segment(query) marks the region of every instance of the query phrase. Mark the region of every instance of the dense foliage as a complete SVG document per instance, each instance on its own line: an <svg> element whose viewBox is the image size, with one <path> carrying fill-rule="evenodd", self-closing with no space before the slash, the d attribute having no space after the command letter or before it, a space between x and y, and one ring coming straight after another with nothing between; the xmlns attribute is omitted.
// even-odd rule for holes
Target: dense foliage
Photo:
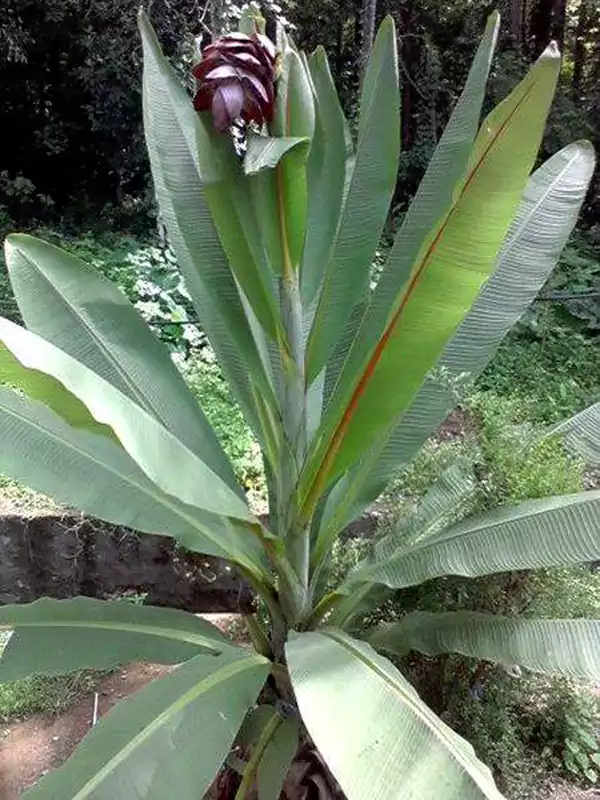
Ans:
<svg viewBox="0 0 600 800"><path fill-rule="evenodd" d="M32 0L5 0L0 21L0 106L3 110L5 138L0 180L0 201L19 224L35 215L54 219L64 213L103 215L106 222L148 224L151 193L141 125L139 84L141 49L134 29L138 0L53 0L43 3ZM388 12L397 20L402 93L402 150L396 199L398 211L406 208L461 89L473 51L475 39L491 6L487 0L452 3L405 0L282 0L281 4L264 3L271 28L276 16L287 15L300 45L309 51L322 43L330 54L332 70L347 112L351 115L357 104L361 53L370 44L363 20L370 6L377 22ZM562 0L558 2L505 0L498 59L490 81L490 101L496 101L516 83L527 61L537 57L551 38L556 38L565 52L565 65L559 95L546 134L545 155L582 136L598 143L600 135L600 57L597 46L599 19L595 0ZM175 3L153 0L150 14L168 55L174 55L182 68L193 60L195 36L210 42L209 31L229 27L240 7L222 0L208 5L187 0ZM584 212L590 224L599 220L597 182Z"/></svg>

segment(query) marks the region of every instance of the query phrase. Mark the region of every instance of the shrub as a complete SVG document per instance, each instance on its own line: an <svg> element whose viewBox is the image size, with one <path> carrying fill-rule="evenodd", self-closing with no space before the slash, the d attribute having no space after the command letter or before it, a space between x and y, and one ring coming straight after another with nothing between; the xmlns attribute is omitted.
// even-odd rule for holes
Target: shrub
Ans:
<svg viewBox="0 0 600 800"><path fill-rule="evenodd" d="M489 390L506 397L513 397L526 409L528 418L534 423L551 424L577 412L597 401L600 396L598 377L600 373L600 349L597 344L581 334L571 330L567 333L550 333L540 339L525 335L511 334L500 348L493 362L479 380L477 385L483 390Z"/></svg>
<svg viewBox="0 0 600 800"><path fill-rule="evenodd" d="M518 678L486 663L454 655L432 659L414 654L399 661L428 703L473 744L478 755L491 766L511 800L530 798L543 773L569 774L589 783L594 765L587 762L596 750L597 707L587 688L571 682L528 674ZM388 491L385 506L393 521L413 514L431 485L458 459L476 463L478 480L467 507L461 508L461 516L498 505L582 490L583 464L567 455L559 439L540 437L541 430L528 420L529 407L518 400L487 392L476 394L453 420L454 438L446 438L444 431L425 446L411 465L400 472ZM520 614L533 617L600 618L600 574L582 566L494 575L477 579L445 577L397 593L359 622L367 628L375 624L396 622L417 609L434 613L462 610L491 613ZM335 576L344 575L360 561L370 544L364 540L340 543L333 551ZM570 755L576 740L585 752L577 763ZM382 526L383 535L389 530L389 521ZM586 778L582 764L589 770Z"/></svg>

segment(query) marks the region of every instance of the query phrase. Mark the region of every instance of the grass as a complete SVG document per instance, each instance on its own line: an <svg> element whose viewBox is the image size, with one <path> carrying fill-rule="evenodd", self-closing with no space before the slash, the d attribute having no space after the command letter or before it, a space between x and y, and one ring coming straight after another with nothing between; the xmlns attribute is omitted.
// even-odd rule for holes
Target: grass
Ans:
<svg viewBox="0 0 600 800"><path fill-rule="evenodd" d="M239 481L246 491L250 503L256 508L266 505L266 485L260 449L241 412L218 365L214 362L198 359L191 359L183 367L183 375L190 388L200 403L223 448L231 461Z"/></svg>
<svg viewBox="0 0 600 800"><path fill-rule="evenodd" d="M103 671L82 670L68 675L47 677L43 676L33 676L15 682L0 683L0 721L9 722L27 717L37 713L44 713L56 715L63 713L82 696L94 690L100 678L109 673ZM6 646L10 637L10 632L0 631L0 654Z"/></svg>
<svg viewBox="0 0 600 800"><path fill-rule="evenodd" d="M587 702L590 693L577 684L527 673L518 681L499 667L454 655L431 659L412 654L400 664L425 700L474 746L479 757L492 767L507 798L531 798L540 778L552 773L589 785L590 781L583 771L576 775L568 769L567 740L573 739L573 731L598 728L600 720L597 703ZM584 464L568 455L557 438L540 438L541 426L532 424L527 403L515 393L504 396L488 391L476 394L464 407L465 435L454 439L434 438L428 442L414 461L398 474L384 501L391 514L400 517L412 511L437 477L458 458L472 462L478 482L467 513L555 494L565 494L583 490ZM434 612L464 610L543 617L600 618L600 575L583 566L520 573L507 573L472 579L448 576L402 591L365 619L366 626L396 619L415 609ZM339 578L365 554L365 541L346 541L334 550L334 570Z"/></svg>
<svg viewBox="0 0 600 800"><path fill-rule="evenodd" d="M106 673L90 671L83 671L72 674L52 677L34 676L13 682L0 684L0 720L4 722L16 721L40 713L58 715L67 711L79 698L94 691L100 678Z"/></svg>
<svg viewBox="0 0 600 800"><path fill-rule="evenodd" d="M2 505L5 509L4 513L8 510L22 514L26 516L33 513L40 512L58 512L63 508L50 497L27 487L16 481L6 476L0 475L0 498L3 502Z"/></svg>

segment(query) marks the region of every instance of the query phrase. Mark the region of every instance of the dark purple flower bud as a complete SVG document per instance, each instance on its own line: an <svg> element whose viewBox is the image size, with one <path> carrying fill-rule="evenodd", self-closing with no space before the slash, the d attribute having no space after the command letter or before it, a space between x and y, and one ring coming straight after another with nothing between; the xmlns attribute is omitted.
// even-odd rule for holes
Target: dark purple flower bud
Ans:
<svg viewBox="0 0 600 800"><path fill-rule="evenodd" d="M250 36L238 33L223 36L203 49L201 61L193 68L192 72L198 83L194 104L197 111L211 110L215 127L219 131L226 131L235 120L240 118L246 121L254 121L259 124L272 121L275 92L275 78L276 50L274 45L265 35L257 34Z"/></svg>

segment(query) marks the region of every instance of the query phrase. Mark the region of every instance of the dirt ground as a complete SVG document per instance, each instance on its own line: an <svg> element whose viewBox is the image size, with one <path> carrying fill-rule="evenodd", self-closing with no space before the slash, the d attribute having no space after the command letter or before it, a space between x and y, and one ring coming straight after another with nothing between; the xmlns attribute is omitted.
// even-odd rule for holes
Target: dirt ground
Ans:
<svg viewBox="0 0 600 800"><path fill-rule="evenodd" d="M0 800L19 800L23 792L49 771L63 763L92 726L95 692L79 699L64 715L40 715L0 727ZM98 717L104 716L117 702L169 671L169 667L147 664L131 664L114 672L101 680L96 690L98 694ZM555 781L542 788L535 800L600 800L600 789L584 790L562 781Z"/></svg>
<svg viewBox="0 0 600 800"><path fill-rule="evenodd" d="M172 668L164 665L134 663L121 667L100 680L94 691L83 696L73 704L67 712L59 715L47 714L38 714L24 720L0 725L0 800L19 800L23 792L49 771L58 767L67 759L92 726L96 696L98 696L97 719L109 712L119 701L136 692L151 681L163 676ZM245 635L239 614L210 613L201 615L228 634L238 644L246 644Z"/></svg>
<svg viewBox="0 0 600 800"><path fill-rule="evenodd" d="M555 780L547 785L540 796L540 800L598 800L600 797L600 789L596 788L592 788L585 790L563 781L559 781Z"/></svg>
<svg viewBox="0 0 600 800"><path fill-rule="evenodd" d="M69 757L75 747L91 728L93 717L95 692L78 700L67 713L58 716L46 714L34 716L25 720L0 727L0 800L18 800L22 792L35 783L37 779L58 766ZM167 673L170 667L145 664L132 664L109 675L100 682L97 688L98 696L98 717L107 713L116 703L139 689L150 681Z"/></svg>

